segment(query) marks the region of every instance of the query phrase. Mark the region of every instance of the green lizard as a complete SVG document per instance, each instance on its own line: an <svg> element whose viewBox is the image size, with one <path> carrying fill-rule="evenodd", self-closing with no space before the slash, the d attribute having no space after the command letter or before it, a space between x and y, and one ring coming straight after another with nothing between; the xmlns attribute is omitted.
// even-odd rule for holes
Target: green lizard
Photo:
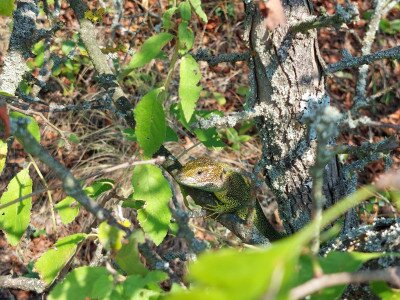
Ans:
<svg viewBox="0 0 400 300"><path fill-rule="evenodd" d="M232 167L227 164L218 162L206 157L201 157L187 163L174 177L181 185L213 193L218 200L218 204L211 204L204 208L217 214L230 213L234 213L242 219L254 224L258 230L270 240L276 240L284 236L277 232L269 222L265 216L259 203L254 196L254 189L250 179L239 170Z"/></svg>

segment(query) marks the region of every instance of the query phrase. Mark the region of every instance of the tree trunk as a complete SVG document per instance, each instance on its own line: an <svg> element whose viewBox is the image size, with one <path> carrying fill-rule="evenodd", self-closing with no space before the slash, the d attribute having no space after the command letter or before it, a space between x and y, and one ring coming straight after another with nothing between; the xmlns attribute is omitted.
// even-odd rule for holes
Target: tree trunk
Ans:
<svg viewBox="0 0 400 300"><path fill-rule="evenodd" d="M303 120L313 111L329 104L329 98L326 92L325 83L320 62L317 41L317 31L313 30L306 33L288 33L288 26L280 26L272 33L265 26L264 19L252 1L246 5L247 17L247 41L252 53L252 65L249 81L255 100L250 105L261 105L266 113L256 121L263 146L263 155L260 163L265 176L266 183L275 195L278 203L280 216L288 233L292 233L299 230L310 220L312 212L312 200L311 196L312 184L310 169L314 164L316 155L316 139L309 131L307 125ZM329 207L342 197L345 192L342 188L342 178L337 160L333 159L325 168L324 185L324 192L326 199L325 207ZM284 4L285 14L288 21L302 20L311 14L310 9L304 0L289 0Z"/></svg>

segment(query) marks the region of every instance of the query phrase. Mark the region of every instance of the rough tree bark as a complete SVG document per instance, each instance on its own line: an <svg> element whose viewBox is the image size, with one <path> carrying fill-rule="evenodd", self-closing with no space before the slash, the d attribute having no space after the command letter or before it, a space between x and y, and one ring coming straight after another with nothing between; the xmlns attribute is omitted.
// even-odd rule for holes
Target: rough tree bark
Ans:
<svg viewBox="0 0 400 300"><path fill-rule="evenodd" d="M286 230L289 234L299 230L310 220L312 211L312 180L309 169L314 165L316 156L316 140L310 135L307 124L301 120L313 110L329 105L329 98L326 92L324 77L322 73L321 60L317 40L317 30L311 30L306 33L292 33L288 30L289 26L280 26L271 33L265 26L264 20L254 3L246 3L247 20L246 25L247 41L253 55L250 62L253 66L249 79L256 101L253 105L264 105L265 114L257 120L257 124L263 146L263 155L260 166L264 172L266 183L275 195L279 206L279 212ZM325 167L324 186L324 192L326 200L325 206L329 207L344 195L338 161L334 159ZM312 13L311 9L304 0L289 0L284 2L284 9L287 20L303 20Z"/></svg>

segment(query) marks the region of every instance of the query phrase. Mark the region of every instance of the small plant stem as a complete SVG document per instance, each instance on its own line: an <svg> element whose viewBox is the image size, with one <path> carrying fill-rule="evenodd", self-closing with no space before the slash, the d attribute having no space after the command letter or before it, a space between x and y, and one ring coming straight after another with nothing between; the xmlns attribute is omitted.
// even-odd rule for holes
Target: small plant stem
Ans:
<svg viewBox="0 0 400 300"><path fill-rule="evenodd" d="M34 166L35 170L39 177L43 185L47 190L47 193L49 202L50 212L51 212L53 228L54 232L57 232L57 228L54 210L53 203L54 205L51 193L51 191L48 187L47 183L42 174L39 168L31 154L28 153L28 155L33 166Z"/></svg>
<svg viewBox="0 0 400 300"><path fill-rule="evenodd" d="M173 55L171 59L171 62L167 77L164 83L165 93L165 98L166 98L168 94L168 90L170 83L172 79L173 71L174 73L176 63L178 58L179 45L179 41L177 41L177 43L175 46Z"/></svg>

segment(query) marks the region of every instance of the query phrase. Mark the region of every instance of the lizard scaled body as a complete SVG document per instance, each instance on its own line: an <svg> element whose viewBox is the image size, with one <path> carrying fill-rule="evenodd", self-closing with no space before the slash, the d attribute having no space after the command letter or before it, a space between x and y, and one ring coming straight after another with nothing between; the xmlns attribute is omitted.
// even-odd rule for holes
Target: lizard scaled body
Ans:
<svg viewBox="0 0 400 300"><path fill-rule="evenodd" d="M229 213L233 213L242 219L249 221L265 236L272 241L284 237L274 229L265 216L260 205L254 196L253 187L250 179L238 170L226 164L218 162L206 157L202 157L189 162L176 174L175 179L182 185L201 190L213 193L219 203L207 205L206 209L217 214ZM255 204L255 210L253 214L251 212Z"/></svg>

